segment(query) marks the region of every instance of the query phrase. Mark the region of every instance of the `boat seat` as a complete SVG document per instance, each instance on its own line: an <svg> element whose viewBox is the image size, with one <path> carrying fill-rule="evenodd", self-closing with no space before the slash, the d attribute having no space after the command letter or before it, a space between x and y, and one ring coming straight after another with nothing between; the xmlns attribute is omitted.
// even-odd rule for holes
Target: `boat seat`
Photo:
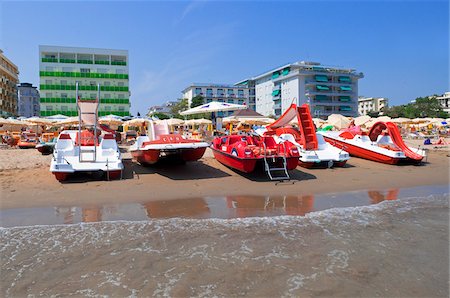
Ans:
<svg viewBox="0 0 450 298"><path fill-rule="evenodd" d="M102 154L105 156L106 155L114 155L117 150L117 144L115 140L115 138L113 134L106 134L102 139L101 143L100 144L102 150Z"/></svg>
<svg viewBox="0 0 450 298"><path fill-rule="evenodd" d="M74 143L69 134L67 133L62 133L59 137L59 139L56 144L54 148L58 151L69 151L73 150L74 144Z"/></svg>

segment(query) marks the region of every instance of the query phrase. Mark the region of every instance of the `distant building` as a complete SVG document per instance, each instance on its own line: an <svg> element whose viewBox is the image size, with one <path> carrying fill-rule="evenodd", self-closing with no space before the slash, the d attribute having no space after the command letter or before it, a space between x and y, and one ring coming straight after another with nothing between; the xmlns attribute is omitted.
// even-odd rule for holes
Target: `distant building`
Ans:
<svg viewBox="0 0 450 298"><path fill-rule="evenodd" d="M203 97L204 103L215 101L222 102L245 105L249 106L250 109L253 105L249 105L249 90L248 86L241 85L237 86L233 85L221 84L205 83L207 84L199 83L194 83L182 91L183 97L188 99L188 104L190 108L192 101L194 97L199 95ZM217 116L222 117L231 115L233 111L227 112L218 112Z"/></svg>
<svg viewBox="0 0 450 298"><path fill-rule="evenodd" d="M40 98L39 93L36 86L35 88L32 84L28 83L21 83L18 87L18 115L24 117L31 117L35 116L40 117Z"/></svg>
<svg viewBox="0 0 450 298"><path fill-rule="evenodd" d="M445 92L442 96L438 97L437 98L442 107L445 112L450 113L450 92Z"/></svg>
<svg viewBox="0 0 450 298"><path fill-rule="evenodd" d="M79 81L79 97L95 99L97 95L97 84L100 84L100 95L99 116L111 114L122 116L130 116L129 66L128 50L103 49L54 46L39 46L40 104L40 116L48 116L59 114L70 116L77 115L75 83Z"/></svg>
<svg viewBox="0 0 450 298"><path fill-rule="evenodd" d="M147 115L150 116L156 113L159 113L164 114L170 117L172 116L172 106L178 103L178 101L169 101L162 105L158 105L150 107L148 111Z"/></svg>
<svg viewBox="0 0 450 298"><path fill-rule="evenodd" d="M0 116L2 117L17 116L17 85L19 81L18 77L19 73L18 67L12 62L4 55L2 50L0 50Z"/></svg>
<svg viewBox="0 0 450 298"><path fill-rule="evenodd" d="M370 112L377 112L381 115L383 115L384 110L389 107L388 102L389 101L387 98L365 97L359 97L358 100L358 109L359 115L366 115Z"/></svg>
<svg viewBox="0 0 450 298"><path fill-rule="evenodd" d="M353 69L338 67L321 65L321 63L300 61L300 62L291 63L275 68L264 73L238 82L234 85L241 87L247 86L249 89L249 94L254 94L256 111L266 116L273 115L278 117L293 103L299 105L309 103L313 117L320 117L324 118L331 114L336 113L342 114L348 116L357 116L358 112L358 80L363 77L363 73L358 73Z"/></svg>

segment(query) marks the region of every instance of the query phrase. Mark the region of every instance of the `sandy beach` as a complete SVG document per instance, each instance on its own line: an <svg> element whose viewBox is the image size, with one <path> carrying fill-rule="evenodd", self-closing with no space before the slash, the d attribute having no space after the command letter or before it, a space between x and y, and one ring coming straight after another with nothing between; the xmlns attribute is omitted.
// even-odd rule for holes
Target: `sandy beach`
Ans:
<svg viewBox="0 0 450 298"><path fill-rule="evenodd" d="M386 165L352 157L345 168L321 169L306 169L299 167L291 172L292 182L277 183L269 181L264 172L257 175L243 175L217 163L209 149L200 161L185 164L163 163L146 168L133 162L128 153L124 152L125 173L122 180L106 181L101 177L78 175L66 183L59 183L49 171L50 156L42 156L35 150L0 150L0 171L2 227L0 233L1 296L10 297L33 295L92 296L173 296L177 297L276 296L298 297L327 296L387 296L448 297L448 217L449 149L429 147L427 161L420 165Z"/></svg>
<svg viewBox="0 0 450 298"><path fill-rule="evenodd" d="M178 199L213 196L248 195L302 195L361 190L400 188L424 185L440 185L449 183L449 148L434 149L430 147L427 161L419 166L409 165L391 166L352 157L344 168L321 169L307 169L300 167L290 173L293 181L280 183L270 182L265 173L245 175L226 167L215 160L210 149L206 151L205 155L200 161L183 164L163 163L149 167L145 167L135 163L127 152L123 154L125 169L122 180L106 181L100 177L78 175L66 183L59 183L49 171L50 156L42 156L35 150L0 150L0 184L2 188L1 208L12 208L50 206L76 206L94 203L103 204Z"/></svg>

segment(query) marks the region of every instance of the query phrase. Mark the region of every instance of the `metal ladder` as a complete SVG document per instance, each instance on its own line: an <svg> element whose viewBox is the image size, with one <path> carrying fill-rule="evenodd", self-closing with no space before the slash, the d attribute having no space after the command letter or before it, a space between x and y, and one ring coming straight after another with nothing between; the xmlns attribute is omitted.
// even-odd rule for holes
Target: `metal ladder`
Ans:
<svg viewBox="0 0 450 298"><path fill-rule="evenodd" d="M267 149L263 138L262 142L264 151L264 155L263 156L265 169L271 181L277 180L281 181L286 180L290 180L290 177L287 170L286 150L286 146L284 142L282 143L284 147L284 155L282 155L282 167L276 167L276 164L278 160L278 157L270 156L268 157L266 153L267 153ZM281 175L273 175L276 173L280 173L281 171ZM272 165L273 167L270 166Z"/></svg>
<svg viewBox="0 0 450 298"><path fill-rule="evenodd" d="M79 119L78 135L79 157L79 162L94 162L96 161L98 141L97 134L97 126L98 108L98 104L95 111L96 112L83 112L78 104L78 102L80 99L78 95L79 84L80 83L76 82L76 95L77 107ZM90 137L82 137L82 119L81 114L86 115L94 115L95 120L95 124L93 125L94 133L94 137L88 136ZM94 144L93 149L82 149L82 140L91 140L94 139ZM100 84L98 84L98 93L96 101L100 99ZM86 154L87 156L88 158L86 158Z"/></svg>

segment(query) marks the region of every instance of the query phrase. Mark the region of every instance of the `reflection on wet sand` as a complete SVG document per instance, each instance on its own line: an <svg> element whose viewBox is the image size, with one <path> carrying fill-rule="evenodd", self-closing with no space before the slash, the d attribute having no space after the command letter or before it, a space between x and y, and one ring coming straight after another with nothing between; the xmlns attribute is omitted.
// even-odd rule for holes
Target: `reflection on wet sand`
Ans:
<svg viewBox="0 0 450 298"><path fill-rule="evenodd" d="M194 198L192 199L183 199L164 201L155 201L144 203L143 206L147 213L148 219L157 218L171 218L175 217L192 218L209 218L211 213L210 209L207 204L203 198Z"/></svg>
<svg viewBox="0 0 450 298"><path fill-rule="evenodd" d="M310 212L325 209L319 205L315 207L315 200L313 195L297 196L234 196L211 198L199 198L153 201L137 204L138 203L119 205L93 205L78 207L55 207L55 216L63 219L64 224L71 224L79 221L76 216L77 210L81 216L81 222L98 222L109 216L118 219L126 220L139 219L182 218L237 218L271 216L289 215L296 216L303 216ZM368 191L368 204L377 204L386 200L397 200L399 189L391 189L387 191ZM135 216L129 219L130 213L125 213L124 209L131 210L131 214L142 213L143 218ZM339 200L335 200L332 208L339 204Z"/></svg>
<svg viewBox="0 0 450 298"><path fill-rule="evenodd" d="M235 217L241 218L245 217L260 216L266 213L272 214L275 213L278 215L303 215L314 210L314 196L310 195L306 196L288 196L274 197L244 196L235 196L227 197L227 207L235 210Z"/></svg>
<svg viewBox="0 0 450 298"><path fill-rule="evenodd" d="M396 200L398 197L399 189L389 189L386 194L382 192L378 191L368 191L368 194L371 201L369 202L372 204L377 204L383 202L381 201L390 200Z"/></svg>

